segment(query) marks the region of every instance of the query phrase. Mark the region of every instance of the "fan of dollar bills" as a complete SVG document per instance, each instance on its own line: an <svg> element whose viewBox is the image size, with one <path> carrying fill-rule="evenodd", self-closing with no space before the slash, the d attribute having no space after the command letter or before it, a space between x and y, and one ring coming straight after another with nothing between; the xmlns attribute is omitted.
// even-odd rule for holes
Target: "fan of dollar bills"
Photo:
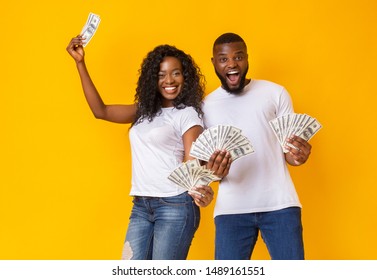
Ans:
<svg viewBox="0 0 377 280"><path fill-rule="evenodd" d="M209 159L215 150L221 150L225 149L229 152L233 161L243 156L250 154L254 152L254 150L250 142L246 137L241 134L241 129L228 125L218 125L209 128L203 131L199 136L193 143L190 151L190 155L198 159L203 160L208 162Z"/></svg>
<svg viewBox="0 0 377 280"><path fill-rule="evenodd" d="M88 17L87 21L81 32L82 37L86 39L85 40L83 44L84 48L87 45L94 35L96 31L97 30L101 20L99 16L95 14L91 13L90 13Z"/></svg>
<svg viewBox="0 0 377 280"><path fill-rule="evenodd" d="M299 136L308 142L323 126L314 118L306 114L300 114L292 113L294 114L289 114L273 119L269 123L285 153L288 152L285 148L286 145L293 146L286 142L287 138L293 135Z"/></svg>
<svg viewBox="0 0 377 280"><path fill-rule="evenodd" d="M214 172L200 165L199 159L193 159L183 163L178 167L169 175L168 179L185 189L189 191L197 193L197 192L191 189L197 185L207 185L212 182L222 179L212 173Z"/></svg>

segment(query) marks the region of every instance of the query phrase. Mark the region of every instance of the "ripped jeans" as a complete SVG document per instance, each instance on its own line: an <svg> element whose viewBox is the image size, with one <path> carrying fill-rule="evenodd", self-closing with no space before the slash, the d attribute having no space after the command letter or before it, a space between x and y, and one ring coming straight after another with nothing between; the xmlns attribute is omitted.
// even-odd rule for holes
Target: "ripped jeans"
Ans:
<svg viewBox="0 0 377 280"><path fill-rule="evenodd" d="M144 197L136 196L133 200L133 208L131 213L122 259L143 260L183 260L187 257L190 245L196 231L199 225L200 217L200 212L199 208L188 193L185 192L179 195L171 197Z"/></svg>

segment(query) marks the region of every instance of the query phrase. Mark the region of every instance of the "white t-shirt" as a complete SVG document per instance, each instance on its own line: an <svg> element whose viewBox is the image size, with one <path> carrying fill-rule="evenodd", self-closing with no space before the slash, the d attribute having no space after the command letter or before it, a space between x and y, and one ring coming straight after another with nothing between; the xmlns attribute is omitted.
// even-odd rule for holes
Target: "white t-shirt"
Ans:
<svg viewBox="0 0 377 280"><path fill-rule="evenodd" d="M171 172L182 163L184 156L184 149L182 136L190 128L197 125L203 126L202 119L199 118L198 114L193 107L188 107L179 110L173 107L162 108L162 112L158 115L150 122L146 120L134 126L130 129L129 136L131 145L132 159L132 185L130 195L160 197L174 196L183 193L185 190L172 182L168 178Z"/></svg>
<svg viewBox="0 0 377 280"><path fill-rule="evenodd" d="M206 97L204 104L204 120L205 128L220 124L229 125L242 129L242 133L250 140L256 152L240 158L232 163L229 173L220 183L214 215L251 213L277 210L293 206L301 207L297 194L289 173L281 147L268 122L277 117L293 112L292 102L288 93L282 86L267 81L257 80L251 80L240 95L230 94L220 87Z"/></svg>

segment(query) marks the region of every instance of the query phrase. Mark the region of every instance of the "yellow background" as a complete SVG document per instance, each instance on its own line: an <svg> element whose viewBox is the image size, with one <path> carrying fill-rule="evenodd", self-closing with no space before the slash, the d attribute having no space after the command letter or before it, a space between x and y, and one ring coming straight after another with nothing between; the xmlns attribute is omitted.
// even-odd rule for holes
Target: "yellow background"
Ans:
<svg viewBox="0 0 377 280"><path fill-rule="evenodd" d="M99 14L102 20L98 31L86 49L87 65L98 88L107 103L132 103L139 66L146 53L157 45L165 43L175 45L192 55L207 78L207 93L219 86L210 61L212 42L223 32L235 32L243 36L249 47L250 77L270 80L285 86L293 97L296 112L310 114L322 122L323 128L311 141L313 147L310 161L302 167L290 168L303 206L304 239L307 259L377 259L376 162L376 124L377 2L372 0L315 0L301 1L263 0L227 1L223 0L157 1L88 1L9 1L1 0L0 89L1 97L0 237L0 259L119 259L132 202L128 195L130 182L130 154L127 125L117 125L94 119L84 99L73 60L65 50L69 40L80 32L90 11ZM189 259L213 259L214 242L213 205L202 210L202 221L191 248ZM269 259L268 254L260 238L253 259Z"/></svg>

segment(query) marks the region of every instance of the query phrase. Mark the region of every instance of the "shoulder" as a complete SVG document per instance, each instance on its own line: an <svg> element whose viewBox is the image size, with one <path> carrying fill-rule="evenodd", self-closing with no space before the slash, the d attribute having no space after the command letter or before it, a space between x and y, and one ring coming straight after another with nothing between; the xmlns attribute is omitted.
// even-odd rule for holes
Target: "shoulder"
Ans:
<svg viewBox="0 0 377 280"><path fill-rule="evenodd" d="M186 107L181 109L175 108L171 110L171 116L177 121L188 119L200 119L200 117L198 113L194 107L188 106Z"/></svg>
<svg viewBox="0 0 377 280"><path fill-rule="evenodd" d="M282 100L290 99L290 96L288 92L285 87L281 85L271 81L263 80L253 80L250 90L253 91L259 95L267 97L277 101Z"/></svg>
<svg viewBox="0 0 377 280"><path fill-rule="evenodd" d="M285 88L281 85L271 81L265 80L252 80L251 83L251 87L254 89L258 89L275 92L281 92L285 90Z"/></svg>
<svg viewBox="0 0 377 280"><path fill-rule="evenodd" d="M179 109L175 108L173 111L174 114L184 116L184 115L188 115L197 114L197 112L194 107L190 106L187 106L181 109Z"/></svg>
<svg viewBox="0 0 377 280"><path fill-rule="evenodd" d="M176 128L183 133L188 130L191 126L199 125L203 127L203 121L194 107L189 106L181 109L178 109L174 108L173 111L172 120Z"/></svg>

